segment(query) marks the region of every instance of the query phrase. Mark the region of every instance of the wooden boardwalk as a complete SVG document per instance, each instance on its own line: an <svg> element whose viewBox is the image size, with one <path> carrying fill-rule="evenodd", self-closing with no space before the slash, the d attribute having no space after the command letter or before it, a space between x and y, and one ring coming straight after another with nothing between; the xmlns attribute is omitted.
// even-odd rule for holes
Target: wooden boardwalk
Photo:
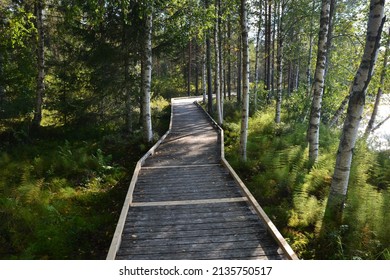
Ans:
<svg viewBox="0 0 390 280"><path fill-rule="evenodd" d="M224 158L222 138L224 132L214 125L204 112L194 104L194 99L173 99L171 123L169 131L140 161L137 165L107 258L108 259L136 259L140 260L165 259L297 259L294 253L231 168Z"/></svg>

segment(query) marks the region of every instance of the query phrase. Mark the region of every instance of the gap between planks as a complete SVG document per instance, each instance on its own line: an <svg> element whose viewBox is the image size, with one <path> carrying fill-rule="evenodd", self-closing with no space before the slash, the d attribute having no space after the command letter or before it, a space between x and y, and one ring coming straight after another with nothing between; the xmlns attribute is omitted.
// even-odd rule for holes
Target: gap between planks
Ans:
<svg viewBox="0 0 390 280"><path fill-rule="evenodd" d="M185 168L202 167L218 166L222 166L221 164L217 163L213 164L199 164L179 165L161 166L142 166L142 169L162 169L179 168Z"/></svg>
<svg viewBox="0 0 390 280"><path fill-rule="evenodd" d="M171 206L184 205L205 204L227 203L242 202L248 201L249 200L245 197L238 197L234 198L228 198L214 199L192 200L170 201L145 202L135 202L131 203L131 207L137 207L158 206Z"/></svg>

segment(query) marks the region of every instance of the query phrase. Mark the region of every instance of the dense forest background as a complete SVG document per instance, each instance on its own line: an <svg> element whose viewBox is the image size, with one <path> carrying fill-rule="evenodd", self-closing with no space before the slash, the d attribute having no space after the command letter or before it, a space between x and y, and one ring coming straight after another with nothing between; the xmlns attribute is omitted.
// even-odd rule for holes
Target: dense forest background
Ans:
<svg viewBox="0 0 390 280"><path fill-rule="evenodd" d="M353 158L347 180L348 194L342 200L339 217L325 215L330 195L333 189L336 160L346 121L354 101L356 78L368 49L367 31L369 12L383 10L384 1L326 0L258 0L249 1L227 0L160 0L148 1L126 0L1 0L0 8L0 259L105 259L136 160L168 129L170 113L169 99L176 96L203 95L205 105L225 131L225 144L227 157L263 207L300 257L306 259L390 259L390 162L389 139L378 139L375 133L387 124L389 103L388 64L389 25L383 21L375 36L372 59L373 75L369 74L360 104L364 105L363 121L352 149ZM217 97L212 104L211 94Z"/></svg>

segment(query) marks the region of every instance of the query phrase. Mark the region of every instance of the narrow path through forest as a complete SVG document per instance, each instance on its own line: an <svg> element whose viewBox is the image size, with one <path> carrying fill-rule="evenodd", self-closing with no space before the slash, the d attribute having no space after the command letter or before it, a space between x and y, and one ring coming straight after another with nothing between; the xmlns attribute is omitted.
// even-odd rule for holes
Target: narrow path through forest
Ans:
<svg viewBox="0 0 390 280"><path fill-rule="evenodd" d="M225 166L221 164L221 155L220 134L203 111L194 104L195 98L172 100L172 113L171 128L166 137L151 156L145 160L137 175L135 184L130 203L124 207L123 220L119 222L109 254L107 259L287 259L291 257L282 250L270 233L267 224L259 217L236 181Z"/></svg>

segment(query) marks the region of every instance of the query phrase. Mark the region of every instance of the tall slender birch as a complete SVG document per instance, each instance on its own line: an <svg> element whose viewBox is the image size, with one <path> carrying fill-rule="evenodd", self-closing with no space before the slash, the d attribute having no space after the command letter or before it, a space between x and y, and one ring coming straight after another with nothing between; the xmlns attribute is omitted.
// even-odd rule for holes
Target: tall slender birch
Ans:
<svg viewBox="0 0 390 280"><path fill-rule="evenodd" d="M151 94L152 67L152 36L153 14L153 9L152 5L149 1L146 9L145 22L145 36L143 53L142 62L142 86L143 100L142 104L143 124L143 130L144 140L150 144L153 140L153 134L151 116L151 108L150 104Z"/></svg>
<svg viewBox="0 0 390 280"><path fill-rule="evenodd" d="M43 0L38 0L35 5L36 15L36 27L38 35L37 38L37 66L38 72L37 78L36 101L36 106L33 119L32 124L35 128L39 127L41 125L42 115L43 98L45 91L45 63L44 44L45 34L44 30L43 9L44 9L43 4L44 6Z"/></svg>
<svg viewBox="0 0 390 280"><path fill-rule="evenodd" d="M254 94L254 110L256 113L257 109L257 105L258 93L257 95L259 76L259 60L260 44L260 40L262 21L262 14L261 16L262 10L262 1L259 1L259 7L260 13L257 26L256 44L255 55L255 66L254 71L255 69L255 73L254 90L253 88Z"/></svg>
<svg viewBox="0 0 390 280"><path fill-rule="evenodd" d="M206 59L207 87L208 106L208 110L209 114L212 114L213 110L212 101L212 83L211 54L211 49L210 34L209 30L206 30L206 36L205 34L206 40ZM205 0L204 2L206 10L207 9L209 8L209 0Z"/></svg>
<svg viewBox="0 0 390 280"><path fill-rule="evenodd" d="M358 134L358 130L364 107L365 101L366 91L371 79L377 56L382 31L385 20L384 11L384 0L370 0L370 9L367 27L367 31L365 47L361 62L354 79L349 100L346 119L345 120L341 137L337 154L336 163L327 203L325 215L325 227L329 226L329 219L331 226L334 222L336 226L340 224L342 220L342 214L347 193L353 152Z"/></svg>
<svg viewBox="0 0 390 280"><path fill-rule="evenodd" d="M321 118L321 111L323 91L324 89L327 48L327 36L329 28L330 6L330 0L322 0L321 16L320 21L320 28L318 38L318 47L316 67L314 76L313 95L308 129L307 136L309 144L309 160L311 165L316 161L318 157L319 147L319 130Z"/></svg>
<svg viewBox="0 0 390 280"><path fill-rule="evenodd" d="M242 77L243 81L242 104L241 124L240 139L240 155L242 160L245 161L247 160L247 140L248 128L249 106L249 49L248 36L247 13L246 0L241 0L241 11L240 15L241 19L242 48L243 60L243 72Z"/></svg>
<svg viewBox="0 0 390 280"><path fill-rule="evenodd" d="M280 123L281 119L281 112L282 96L283 74L283 35L283 19L285 8L285 2L286 1L282 0L280 4L281 6L279 9L279 13L280 13L279 17L278 30L278 38L277 61L277 87L276 100L275 121L276 123Z"/></svg>
<svg viewBox="0 0 390 280"><path fill-rule="evenodd" d="M220 53L219 34L218 36L219 28L219 0L216 0L215 10L214 43L215 57L214 55L215 61L215 90L216 98L217 116L217 120L219 125L223 124L221 101L222 96L221 95L221 74L222 76L220 65L221 61L220 60Z"/></svg>

